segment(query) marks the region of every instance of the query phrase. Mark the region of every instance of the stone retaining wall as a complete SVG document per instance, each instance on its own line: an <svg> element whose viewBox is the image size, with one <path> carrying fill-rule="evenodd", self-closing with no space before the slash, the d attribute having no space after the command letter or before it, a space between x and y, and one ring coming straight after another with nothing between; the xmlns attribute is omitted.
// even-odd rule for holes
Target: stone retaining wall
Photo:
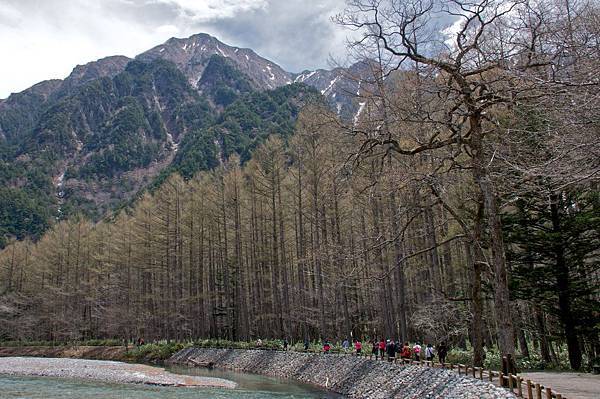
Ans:
<svg viewBox="0 0 600 399"><path fill-rule="evenodd" d="M188 365L213 363L215 368L292 379L324 388L351 398L516 398L512 393L487 382L459 375L448 370L412 365L404 365L372 360L366 358L347 355L330 355L306 353L260 350L188 348L173 355L167 362L174 364Z"/></svg>

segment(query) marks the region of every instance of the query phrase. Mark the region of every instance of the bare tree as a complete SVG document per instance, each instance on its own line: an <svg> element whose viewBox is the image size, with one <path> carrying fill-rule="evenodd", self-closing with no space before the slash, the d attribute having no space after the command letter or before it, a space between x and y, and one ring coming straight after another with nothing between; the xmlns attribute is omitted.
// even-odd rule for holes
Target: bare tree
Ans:
<svg viewBox="0 0 600 399"><path fill-rule="evenodd" d="M549 101L555 96L573 92L572 87L585 88L599 83L588 73L571 74L576 46L558 39L565 20L558 4L523 0L511 1L484 0L439 2L432 0L350 0L344 13L337 17L337 23L357 31L349 46L359 58L372 57L377 59L384 76L404 79L413 69L418 77L419 96L411 96L417 107L411 107L404 103L395 108L392 101L381 101L386 97L398 96L398 93L380 93L374 104L381 109L377 114L380 121L369 129L353 126L352 133L363 137L358 156L380 153L397 156L411 156L446 149L450 167L468 168L482 199L489 238L490 248L487 262L494 277L495 300L499 345L502 355L514 355L514 337L511 317L506 263L497 183L490 171L495 155L495 143L499 137L511 133L500 128L502 114L497 111L525 103ZM405 126L412 123L421 126L419 135L406 135L404 129L393 129L394 125ZM380 129L384 122L392 128ZM578 63L585 65L589 63L579 58Z"/></svg>

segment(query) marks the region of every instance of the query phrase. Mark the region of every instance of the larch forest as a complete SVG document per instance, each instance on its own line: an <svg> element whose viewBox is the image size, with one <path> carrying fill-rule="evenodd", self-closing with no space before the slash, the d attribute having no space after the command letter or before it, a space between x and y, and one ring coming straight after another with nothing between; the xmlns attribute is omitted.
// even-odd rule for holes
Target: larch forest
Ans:
<svg viewBox="0 0 600 399"><path fill-rule="evenodd" d="M293 120L292 132L269 131L245 157L216 143L217 163L185 175L172 170L126 205L95 220L83 212L56 221L40 236L12 238L0 254L0 340L67 340L137 337L183 341L209 337L241 341L271 338L295 341L360 337L432 342L472 348L473 364L482 365L485 349L496 348L504 355L527 356L535 350L547 364L557 361L558 351L566 350L571 368L580 369L600 357L600 190L600 80L600 8L596 1L453 1L445 5L425 0L350 0L334 22L353 32L348 54L368 69L369 77L362 76L354 115L344 119L319 98L304 105ZM436 40L437 19L441 14L458 19L446 40ZM213 145L211 137L195 145Z"/></svg>

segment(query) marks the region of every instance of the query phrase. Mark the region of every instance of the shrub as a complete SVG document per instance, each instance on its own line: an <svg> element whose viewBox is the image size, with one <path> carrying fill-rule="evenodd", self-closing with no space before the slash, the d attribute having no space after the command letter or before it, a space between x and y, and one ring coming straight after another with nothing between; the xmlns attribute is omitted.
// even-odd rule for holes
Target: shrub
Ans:
<svg viewBox="0 0 600 399"><path fill-rule="evenodd" d="M136 347L127 354L128 359L137 362L144 362L159 363L171 357L175 353L183 349L191 346L191 343L183 343L173 342L167 343L163 341L163 342L147 344Z"/></svg>

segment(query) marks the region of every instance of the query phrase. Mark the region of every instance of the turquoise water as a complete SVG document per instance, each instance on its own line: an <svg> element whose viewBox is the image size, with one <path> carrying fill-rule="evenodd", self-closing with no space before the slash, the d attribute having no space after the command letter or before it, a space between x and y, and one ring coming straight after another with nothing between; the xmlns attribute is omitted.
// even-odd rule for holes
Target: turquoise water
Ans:
<svg viewBox="0 0 600 399"><path fill-rule="evenodd" d="M234 398L247 399L273 399L290 398L297 399L334 398L337 397L308 386L256 375L178 367L168 369L174 373L225 378L237 382L239 386L234 390L178 387L160 387L144 385L124 384L115 384L66 379L43 377L16 377L0 375L0 398L5 399L101 399L213 399L230 399Z"/></svg>

